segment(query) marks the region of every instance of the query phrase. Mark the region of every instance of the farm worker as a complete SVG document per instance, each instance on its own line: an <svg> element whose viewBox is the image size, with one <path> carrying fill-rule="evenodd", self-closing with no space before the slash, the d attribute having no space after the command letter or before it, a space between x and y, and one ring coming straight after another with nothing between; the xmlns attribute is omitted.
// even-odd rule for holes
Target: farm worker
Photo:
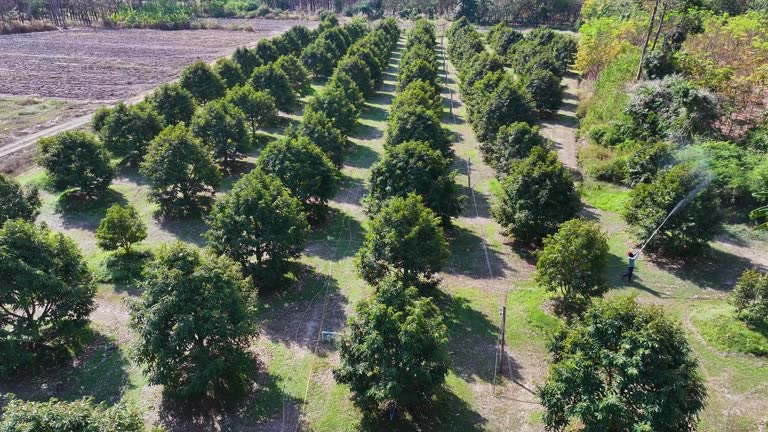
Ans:
<svg viewBox="0 0 768 432"><path fill-rule="evenodd" d="M637 257L638 254L632 251L627 252L628 260L628 269L627 273L622 276L622 280L626 279L631 283L632 281L633 273L635 265L635 261Z"/></svg>

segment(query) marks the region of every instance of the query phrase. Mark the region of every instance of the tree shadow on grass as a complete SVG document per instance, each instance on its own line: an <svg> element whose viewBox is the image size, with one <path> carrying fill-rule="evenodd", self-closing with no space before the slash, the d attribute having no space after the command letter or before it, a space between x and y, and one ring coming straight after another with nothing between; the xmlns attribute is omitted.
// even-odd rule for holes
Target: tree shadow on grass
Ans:
<svg viewBox="0 0 768 432"><path fill-rule="evenodd" d="M341 293L338 283L334 278L319 272L313 267L303 264L297 264L297 283L289 289L263 293L261 299L259 316L262 320L262 334L272 341L288 345L295 345L314 350L321 331L339 331L344 325L346 320L345 307L347 300ZM317 354L323 356L333 348L323 345Z"/></svg>
<svg viewBox="0 0 768 432"><path fill-rule="evenodd" d="M364 236L364 231L359 221L352 216L338 209L330 207L326 224L322 230L316 230L312 236L310 242L305 251L305 255L314 256L329 261L337 262L354 255L358 250Z"/></svg>
<svg viewBox="0 0 768 432"><path fill-rule="evenodd" d="M363 199L368 193L368 189L363 179L348 176L344 176L343 185L341 191L331 200L336 203L345 204L361 207L363 206Z"/></svg>
<svg viewBox="0 0 768 432"><path fill-rule="evenodd" d="M115 204L126 205L128 202L123 194L109 187L102 196L94 199L84 199L78 195L75 191L70 190L65 192L60 195L56 203L56 211L61 213L63 226L68 229L73 228L81 228L91 231L95 231L98 227L100 222L106 214L108 208Z"/></svg>
<svg viewBox="0 0 768 432"><path fill-rule="evenodd" d="M650 257L657 266L663 270L673 274L680 279L688 281L703 289L712 289L720 291L729 291L745 269L752 268L751 260L723 251L710 247L699 257L691 257L672 260L654 256Z"/></svg>
<svg viewBox="0 0 768 432"><path fill-rule="evenodd" d="M449 274L465 276L474 279L492 279L503 278L510 267L499 255L493 246L488 244L473 232L463 227L454 227L450 232L450 242L451 256L445 270Z"/></svg>
<svg viewBox="0 0 768 432"><path fill-rule="evenodd" d="M280 378L267 372L265 365L256 358L252 358L251 368L249 372L248 383L248 389L245 394L239 397L233 396L222 398L211 398L200 401L188 401L164 399L159 412L160 423L168 432L174 432L228 430L250 430L253 426L278 416L283 409L283 403L296 404L302 401L283 393Z"/></svg>
<svg viewBox="0 0 768 432"><path fill-rule="evenodd" d="M362 430L371 431L433 431L437 432L454 431L468 432L485 430L485 425L487 421L468 404L448 388L444 387L437 391L432 400L419 407L413 407L407 412L400 410L395 412L394 418L390 419L389 414L385 417L373 417L369 415L365 416L361 426Z"/></svg>
<svg viewBox="0 0 768 432"><path fill-rule="evenodd" d="M354 137L361 139L368 140L375 140L383 137L384 133L382 130L373 126L362 123L358 123L355 129Z"/></svg>
<svg viewBox="0 0 768 432"><path fill-rule="evenodd" d="M91 329L85 329L77 342L79 346L75 347L79 353L75 358L47 366L46 370L24 372L21 376L0 385L0 393L13 393L23 399L45 401L52 397L65 400L73 400L88 396L93 397L96 402L104 402L111 404L118 402L126 391L130 390L131 386L128 376L129 362L112 338Z"/></svg>
<svg viewBox="0 0 768 432"><path fill-rule="evenodd" d="M388 105L391 101L392 97L386 94L378 93L376 99L376 105L367 104L360 117L362 119L373 121L386 121L389 111L379 106L378 104L384 105Z"/></svg>
<svg viewBox="0 0 768 432"><path fill-rule="evenodd" d="M180 240L201 247L205 246L205 239L203 235L208 229L207 223L200 217L189 217L187 218L163 218L159 223L162 228L173 235Z"/></svg>
<svg viewBox="0 0 768 432"><path fill-rule="evenodd" d="M369 168L380 159L379 154L368 146L361 145L353 142L350 146L350 150L345 160L345 165L356 168Z"/></svg>
<svg viewBox="0 0 768 432"><path fill-rule="evenodd" d="M114 289L118 292L123 292L133 296L137 296L141 294L139 283L142 279L142 273L146 265L152 258L152 253L147 251L134 251L127 253L121 251L117 251L107 255L98 263L94 272L97 282L102 283L110 283L114 285Z"/></svg>
<svg viewBox="0 0 768 432"><path fill-rule="evenodd" d="M476 381L491 382L493 378L493 370L496 354L495 345L498 335L498 327L494 324L482 313L473 308L468 299L451 295L442 291L437 290L431 295L443 313L444 322L448 328L449 343L448 348L451 356L453 371L464 380L471 383Z"/></svg>

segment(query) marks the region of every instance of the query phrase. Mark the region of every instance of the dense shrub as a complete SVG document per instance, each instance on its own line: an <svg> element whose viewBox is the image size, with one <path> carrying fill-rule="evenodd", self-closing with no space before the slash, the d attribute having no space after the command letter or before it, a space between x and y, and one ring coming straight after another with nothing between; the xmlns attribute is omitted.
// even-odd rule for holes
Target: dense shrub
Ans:
<svg viewBox="0 0 768 432"><path fill-rule="evenodd" d="M523 90L531 97L533 105L540 115L545 116L551 116L557 112L562 104L563 94L563 90L560 78L551 72L546 70L541 69L532 72L524 78Z"/></svg>
<svg viewBox="0 0 768 432"><path fill-rule="evenodd" d="M228 258L202 254L195 248L178 242L161 248L145 270L141 300L131 303L131 326L138 336L133 353L134 359L145 367L150 383L163 385L167 396L182 398L202 398L223 391L230 394L245 391L247 374L251 368L250 356L246 351L249 340L256 332L254 291L242 276L238 265Z"/></svg>
<svg viewBox="0 0 768 432"><path fill-rule="evenodd" d="M358 109L362 109L365 104L365 97L355 81L351 77L348 73L337 70L328 82L326 88L332 87L341 90L345 93L347 100Z"/></svg>
<svg viewBox="0 0 768 432"><path fill-rule="evenodd" d="M364 62L369 72L374 85L379 85L382 81L382 76L383 70L382 65L378 59L372 48L364 44L359 43L352 46L348 53L348 57L359 59Z"/></svg>
<svg viewBox="0 0 768 432"><path fill-rule="evenodd" d="M217 61L214 66L214 70L222 79L227 88L232 88L245 82L245 76L240 65L233 60L225 58Z"/></svg>
<svg viewBox="0 0 768 432"><path fill-rule="evenodd" d="M746 269L736 283L729 296L729 302L735 306L739 318L744 313L744 318L756 321L768 322L768 276L753 269Z"/></svg>
<svg viewBox="0 0 768 432"><path fill-rule="evenodd" d="M560 224L575 217L580 209L580 200L575 188L570 174L558 159L557 153L534 146L528 158L512 164L507 177L502 180L500 189L496 196L497 202L493 209L493 216L509 235L522 242L537 243L547 236L556 232Z"/></svg>
<svg viewBox="0 0 768 432"><path fill-rule="evenodd" d="M201 140L203 144L224 167L231 167L234 162L243 156L249 145L249 139L245 115L240 109L222 99L207 104L199 109L194 115L190 126L192 134Z"/></svg>
<svg viewBox="0 0 768 432"><path fill-rule="evenodd" d="M431 148L440 152L446 156L451 156L453 152L450 145L450 132L441 126L441 122L435 113L428 108L420 106L407 106L390 113L387 126L385 147L389 149L406 142L413 141L427 142Z"/></svg>
<svg viewBox="0 0 768 432"><path fill-rule="evenodd" d="M245 271L263 278L280 276L289 260L299 256L304 248L309 232L309 225L303 212L302 205L279 180L258 170L253 170L237 181L230 192L220 198L214 206L209 219L210 230L205 234L209 246L217 253L223 254L240 263Z"/></svg>
<svg viewBox="0 0 768 432"><path fill-rule="evenodd" d="M287 135L291 137L306 137L311 142L319 147L329 158L337 168L343 167L344 155L347 146L347 142L342 133L334 127L333 122L323 113L318 111L306 112L297 128L287 131Z"/></svg>
<svg viewBox="0 0 768 432"><path fill-rule="evenodd" d="M259 60L260 65L266 65L270 64L274 62L279 58L279 54L276 48L274 43L269 39L261 39L257 44L254 49L256 56Z"/></svg>
<svg viewBox="0 0 768 432"><path fill-rule="evenodd" d="M145 432L143 417L138 413L121 403L109 407L105 403L95 404L91 398L87 398L71 401L60 401L56 399L51 399L47 402L25 401L11 397L4 409L2 420L0 420L0 432L26 432L30 431L41 432Z"/></svg>
<svg viewBox="0 0 768 432"><path fill-rule="evenodd" d="M672 146L665 142L648 142L641 146L633 153L628 158L626 163L627 167L628 179L629 184L633 186L639 183L649 183L655 178L657 174L673 162Z"/></svg>
<svg viewBox="0 0 768 432"><path fill-rule="evenodd" d="M502 21L494 26L488 34L487 37L488 43L495 53L503 57L505 57L512 47L523 39L523 34L506 26L506 23Z"/></svg>
<svg viewBox="0 0 768 432"><path fill-rule="evenodd" d="M167 127L153 140L141 165L140 171L146 178L150 187L149 197L159 205L161 214L183 216L193 214L201 210L205 210L212 200L212 196L221 179L221 175L211 155L183 124Z"/></svg>
<svg viewBox="0 0 768 432"><path fill-rule="evenodd" d="M438 73L434 66L422 59L417 59L401 67L398 74L398 82L397 89L400 91L416 80L421 80L431 84L437 88L437 84Z"/></svg>
<svg viewBox="0 0 768 432"><path fill-rule="evenodd" d="M275 100L279 110L285 112L292 112L298 102L289 78L285 73L272 64L255 68L249 82L256 91L267 91Z"/></svg>
<svg viewBox="0 0 768 432"><path fill-rule="evenodd" d="M426 282L431 282L446 263L450 255L450 251L438 218L431 210L424 206L422 198L414 193L404 197L393 197L372 218L368 224L364 241L355 258L355 265L362 278L371 285L376 284L388 275L393 275L407 285L421 285Z"/></svg>
<svg viewBox="0 0 768 432"><path fill-rule="evenodd" d="M151 104L143 104L128 106L120 102L103 117L98 122L100 127L97 132L104 146L114 155L123 157L124 161L131 164L138 164L144 156L147 147L153 138L166 126L161 116L152 108Z"/></svg>
<svg viewBox="0 0 768 432"><path fill-rule="evenodd" d="M0 229L0 306L0 363L0 376L6 376L21 366L30 365L35 358L48 356L58 347L68 342L87 325L89 315L93 310L93 300L96 288L93 278L75 242L61 234L52 232L45 226L39 227L22 220L8 220Z"/></svg>
<svg viewBox="0 0 768 432"><path fill-rule="evenodd" d="M24 188L11 177L0 173L0 228L6 220L19 219L32 222L39 213L41 204L38 188Z"/></svg>
<svg viewBox="0 0 768 432"><path fill-rule="evenodd" d="M307 103L304 110L304 115L315 112L320 112L327 116L332 122L334 127L339 130L344 134L350 133L355 127L359 113L358 108L351 102L347 98L344 90L335 86L325 88L325 89L315 97L310 99Z"/></svg>
<svg viewBox="0 0 768 432"><path fill-rule="evenodd" d="M464 68L459 72L460 86L462 93L465 93L474 86L474 84L493 72L504 71L504 66L503 59L494 53L484 52L475 56L467 62ZM487 97L487 95L483 95L480 97Z"/></svg>
<svg viewBox="0 0 768 432"><path fill-rule="evenodd" d="M184 69L179 79L180 86L190 92L198 103L203 104L223 96L226 90L224 82L205 62L198 60Z"/></svg>
<svg viewBox="0 0 768 432"><path fill-rule="evenodd" d="M532 150L536 147L545 148L546 144L545 140L539 133L538 127L531 127L526 123L518 122L510 125L502 126L499 130L494 141L481 144L480 148L483 154L484 160L497 172L503 175L509 172L512 165L518 161L527 158Z"/></svg>
<svg viewBox="0 0 768 432"><path fill-rule="evenodd" d="M130 204L123 206L116 204L108 209L105 217L101 220L96 232L97 246L105 250L111 251L121 249L126 253L130 253L132 245L146 239L147 235L147 229L135 208Z"/></svg>
<svg viewBox="0 0 768 432"><path fill-rule="evenodd" d="M443 99L437 91L434 86L422 80L417 80L412 82L401 90L394 98L390 106L390 112L396 112L407 107L424 107L435 113L438 117L442 114L443 106Z"/></svg>
<svg viewBox="0 0 768 432"><path fill-rule="evenodd" d="M359 406L368 412L381 413L396 407L406 409L432 399L433 395L444 382L448 370L447 331L439 310L430 298L420 297L416 288L408 287L394 277L379 281L376 295L373 299L360 302L356 308L356 314L348 319L348 331L343 335L339 344L341 363L334 373L335 381L348 385L353 392L352 399Z"/></svg>
<svg viewBox="0 0 768 432"><path fill-rule="evenodd" d="M601 231L598 223L579 219L573 219L562 224L556 233L544 239L542 252L537 256L536 273L536 280L538 284L554 294L558 314L569 315L581 312L588 306L591 298L602 296L608 289L604 274L608 266L609 250L607 235Z"/></svg>
<svg viewBox="0 0 768 432"><path fill-rule="evenodd" d="M495 139L496 133L502 126L518 122L525 122L531 124L535 121L535 115L530 103L509 75L505 74L495 91L475 103L472 112L472 127L479 141L484 142ZM476 84L482 85L482 80Z"/></svg>
<svg viewBox="0 0 768 432"><path fill-rule="evenodd" d="M244 86L237 86L228 91L224 99L225 102L239 109L245 117L250 127L251 134L255 135L258 129L271 126L277 122L278 116L277 104L271 94L265 91L255 91L252 86L246 85Z"/></svg>
<svg viewBox="0 0 768 432"><path fill-rule="evenodd" d="M196 109L196 105L193 95L188 91L176 83L161 85L147 100L163 118L167 125L174 125L180 122L188 123L191 119Z"/></svg>
<svg viewBox="0 0 768 432"><path fill-rule="evenodd" d="M578 421L587 430L638 430L671 431L690 430L697 421L697 416L704 408L707 395L703 380L699 374L698 365L680 325L672 322L659 307L639 305L633 298L621 298L616 300L599 300L587 311L582 319L559 331L549 346L553 359L547 379L537 392L545 410L544 422L548 430L563 430L573 421ZM616 367L617 364L632 365L631 367Z"/></svg>
<svg viewBox="0 0 768 432"><path fill-rule="evenodd" d="M334 196L338 188L340 174L323 151L306 137L288 138L274 141L267 145L260 155L257 161L257 168L281 180L288 190L308 208L316 212L324 211L328 201Z"/></svg>
<svg viewBox="0 0 768 432"><path fill-rule="evenodd" d="M718 205L713 190L706 179L700 177L686 165L678 165L658 175L652 183L641 183L633 188L624 216L636 238L641 241L648 239L669 213L679 205L675 214L667 220L665 225L647 245L648 251L656 251L668 254L688 254L702 251L718 231L720 219Z"/></svg>
<svg viewBox="0 0 768 432"><path fill-rule="evenodd" d="M39 141L39 153L38 162L46 171L51 185L60 190L71 188L77 188L79 193L88 198L97 197L106 191L115 175L115 171L110 162L108 153L93 135L78 131L67 131L52 137L44 138Z"/></svg>
<svg viewBox="0 0 768 432"><path fill-rule="evenodd" d="M425 206L435 212L445 226L450 225L451 218L461 215L463 198L455 181L456 172L452 170L453 161L447 158L424 142L405 142L387 151L381 161L372 167L369 183L369 194L365 201L368 210L375 214L386 204L386 200L394 196L405 197L412 193L416 193L422 197Z"/></svg>
<svg viewBox="0 0 768 432"><path fill-rule="evenodd" d="M339 55L331 42L324 38L319 38L304 49L301 54L301 61L306 68L316 77L326 76L330 76L332 73Z"/></svg>
<svg viewBox="0 0 768 432"><path fill-rule="evenodd" d="M244 47L239 47L233 52L232 58L240 67L244 77L249 77L255 68L261 65L261 62L254 50Z"/></svg>
<svg viewBox="0 0 768 432"><path fill-rule="evenodd" d="M372 96L375 91L375 85L372 79L371 74L365 62L358 58L348 56L341 60L337 66L336 71L339 73L346 73L353 79L357 86L364 95L368 97Z"/></svg>
<svg viewBox="0 0 768 432"><path fill-rule="evenodd" d="M275 67L289 77L293 91L298 95L303 96L308 95L311 91L311 86L309 72L295 55L287 55L279 58L275 63Z"/></svg>

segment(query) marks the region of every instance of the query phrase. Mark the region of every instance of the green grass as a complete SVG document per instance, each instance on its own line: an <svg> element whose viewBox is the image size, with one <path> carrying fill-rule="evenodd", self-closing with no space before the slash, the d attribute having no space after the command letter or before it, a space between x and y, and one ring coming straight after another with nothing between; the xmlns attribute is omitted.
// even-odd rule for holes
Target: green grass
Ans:
<svg viewBox="0 0 768 432"><path fill-rule="evenodd" d="M754 323L750 325L746 322L737 318L734 308L725 304L707 308L700 307L696 309L691 319L698 332L707 343L719 351L730 353L749 354L768 357L768 324L762 323Z"/></svg>
<svg viewBox="0 0 768 432"><path fill-rule="evenodd" d="M595 180L587 179L580 186L579 191L584 200L590 205L601 210L616 213L622 213L629 199L630 190L625 188L608 183Z"/></svg>

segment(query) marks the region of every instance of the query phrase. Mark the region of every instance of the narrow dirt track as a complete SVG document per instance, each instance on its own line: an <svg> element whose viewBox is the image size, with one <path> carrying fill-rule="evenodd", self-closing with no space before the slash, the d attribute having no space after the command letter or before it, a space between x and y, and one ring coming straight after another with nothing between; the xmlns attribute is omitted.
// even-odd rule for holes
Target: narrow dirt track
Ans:
<svg viewBox="0 0 768 432"><path fill-rule="evenodd" d="M554 148L558 153L561 162L575 172L578 172L578 162L577 158L578 148L578 143L576 137L576 131L578 127L578 120L576 116L576 112L578 101L578 91L579 83L575 74L569 74L563 79L564 91L563 104L557 114L551 119L545 120L540 123L540 134L551 141Z"/></svg>

